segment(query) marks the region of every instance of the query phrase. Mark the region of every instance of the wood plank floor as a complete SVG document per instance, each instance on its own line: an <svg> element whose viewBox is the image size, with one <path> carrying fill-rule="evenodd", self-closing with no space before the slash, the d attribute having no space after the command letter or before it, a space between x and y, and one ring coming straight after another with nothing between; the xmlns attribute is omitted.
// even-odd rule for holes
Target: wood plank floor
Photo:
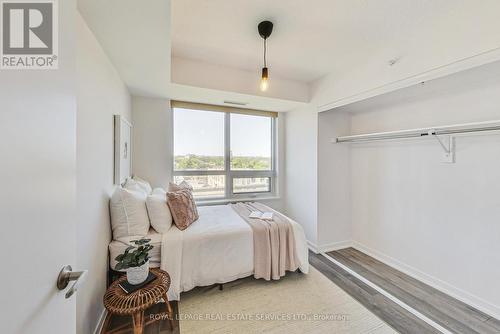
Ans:
<svg viewBox="0 0 500 334"><path fill-rule="evenodd" d="M372 288L356 278L323 256L310 252L309 255L310 264L313 266L364 306L399 333L410 334L417 334L440 333L440 332L401 307Z"/></svg>
<svg viewBox="0 0 500 334"><path fill-rule="evenodd" d="M429 286L353 248L347 248L337 251L329 252L328 255L354 271L429 318L454 333L479 333L483 334L500 333L500 322L484 313Z"/></svg>
<svg viewBox="0 0 500 334"><path fill-rule="evenodd" d="M166 319L157 321L145 327L144 334L179 334L178 309L178 303L175 301L170 302L172 307L174 315L174 326L173 331L170 327L169 323ZM128 333L133 333L132 318L129 316L124 316L112 315L108 328L103 328L101 334L107 333L107 331L111 331L119 327L123 327L124 331L123 334ZM160 314L165 311L165 305L161 303L154 305L145 312L145 321L151 320L151 315Z"/></svg>

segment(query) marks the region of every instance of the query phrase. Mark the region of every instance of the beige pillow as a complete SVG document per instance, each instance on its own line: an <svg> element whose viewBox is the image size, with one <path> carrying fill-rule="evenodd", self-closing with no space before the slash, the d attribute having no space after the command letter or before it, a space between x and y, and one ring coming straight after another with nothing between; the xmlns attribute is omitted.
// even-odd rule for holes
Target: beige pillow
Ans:
<svg viewBox="0 0 500 334"><path fill-rule="evenodd" d="M167 199L165 190L158 190L147 197L146 204L150 220L152 226L157 232L162 234L167 232L170 228L172 224L172 216L169 208L167 204Z"/></svg>
<svg viewBox="0 0 500 334"><path fill-rule="evenodd" d="M162 188L154 188L151 194L154 195L161 195L165 197L166 200L166 190Z"/></svg>
<svg viewBox="0 0 500 334"><path fill-rule="evenodd" d="M111 222L114 240L124 237L131 236L143 236L147 234L149 230L150 224L146 207L146 194L141 191L133 191L119 187L118 187L111 198L110 203Z"/></svg>
<svg viewBox="0 0 500 334"><path fill-rule="evenodd" d="M149 182L143 179L136 176L134 176L133 179L144 191L147 194L151 194L152 192L152 188Z"/></svg>
<svg viewBox="0 0 500 334"><path fill-rule="evenodd" d="M197 208L191 191L186 189L181 190L167 193L167 203L170 209L173 219L174 223L180 230L184 230L188 227L199 218Z"/></svg>
<svg viewBox="0 0 500 334"><path fill-rule="evenodd" d="M124 186L124 188L129 190L136 191L142 191L147 195L151 194L152 193L152 189L149 183L146 181L138 177L128 178Z"/></svg>

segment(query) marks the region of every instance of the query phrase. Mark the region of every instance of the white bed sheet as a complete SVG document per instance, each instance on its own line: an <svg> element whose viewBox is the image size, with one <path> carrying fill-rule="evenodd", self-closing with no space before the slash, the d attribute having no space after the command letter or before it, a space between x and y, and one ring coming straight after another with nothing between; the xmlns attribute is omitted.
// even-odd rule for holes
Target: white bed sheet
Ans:
<svg viewBox="0 0 500 334"><path fill-rule="evenodd" d="M190 290L195 287L229 282L239 278L247 277L253 274L253 233L249 225L228 205L198 207L200 218L186 230L181 231L174 226L163 236L161 254L161 268L169 273L171 278L171 284L168 294L169 300L179 300L181 292ZM304 273L308 273L309 268L308 257L308 250L304 233L302 228L298 223L292 222L296 246L296 252L299 263L299 269Z"/></svg>

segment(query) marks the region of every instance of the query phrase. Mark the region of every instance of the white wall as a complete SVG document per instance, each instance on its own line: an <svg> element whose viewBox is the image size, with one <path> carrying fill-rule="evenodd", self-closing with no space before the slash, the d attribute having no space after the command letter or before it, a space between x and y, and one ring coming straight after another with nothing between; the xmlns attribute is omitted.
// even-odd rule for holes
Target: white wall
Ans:
<svg viewBox="0 0 500 334"><path fill-rule="evenodd" d="M151 183L153 187L159 187L166 188L168 184L172 179L171 173L173 164L173 149L172 142L173 138L172 129L173 123L172 112L170 106L170 100L133 96L132 101L133 139L133 173L138 176L147 180Z"/></svg>
<svg viewBox="0 0 500 334"><path fill-rule="evenodd" d="M500 280L500 173L500 134L457 137L456 164L441 164L442 149L434 140L414 140L352 145L351 175L352 189L352 222L355 245L478 307L500 318L500 289L495 288ZM500 62L388 95L384 97L352 106L352 134L500 119Z"/></svg>
<svg viewBox="0 0 500 334"><path fill-rule="evenodd" d="M333 145L330 140L335 137L349 134L351 129L351 115L346 112L327 112L318 114L315 106L311 105L305 108L286 113L286 213L303 226L308 241L313 251L324 251L349 246L352 238L350 190L351 185L350 176L350 149L346 146Z"/></svg>
<svg viewBox="0 0 500 334"><path fill-rule="evenodd" d="M89 270L85 284L77 294L77 333L92 333L104 309L102 300L106 287L106 276L108 265L108 244L111 238L109 211L109 198L114 189L113 180L113 156L114 152L113 115L119 114L131 121L130 94L113 66L83 19L78 14L77 26L77 151L77 268Z"/></svg>
<svg viewBox="0 0 500 334"><path fill-rule="evenodd" d="M325 250L336 249L344 247L349 244L352 238L351 231L351 224L350 179L351 173L350 154L350 150L348 146L331 144L331 139L338 136L349 135L351 128L351 118L349 114L345 112L325 112L318 115L318 240L317 244L320 249Z"/></svg>
<svg viewBox="0 0 500 334"><path fill-rule="evenodd" d="M301 224L304 229L307 239L313 246L317 246L318 239L317 216L317 191L318 187L317 178L317 149L318 127L318 114L315 108L310 106L286 113L286 145L286 187L285 191L286 207L285 213L296 221Z"/></svg>
<svg viewBox="0 0 500 334"><path fill-rule="evenodd" d="M278 211L283 212L286 210L286 196L287 190L286 177L287 173L286 164L286 147L285 143L286 139L286 123L287 113L279 113L277 124L277 152L276 150L277 158L277 166L276 166L278 174L277 181L277 199L262 200L258 201Z"/></svg>

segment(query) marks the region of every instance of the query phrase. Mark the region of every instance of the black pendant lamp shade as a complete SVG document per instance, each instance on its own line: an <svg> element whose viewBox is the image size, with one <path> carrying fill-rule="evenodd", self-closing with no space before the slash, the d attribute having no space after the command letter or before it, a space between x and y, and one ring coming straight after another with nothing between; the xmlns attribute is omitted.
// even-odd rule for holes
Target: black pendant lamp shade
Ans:
<svg viewBox="0 0 500 334"><path fill-rule="evenodd" d="M258 30L260 35L263 39L267 39L271 34L273 30L273 23L269 21L261 21L258 26Z"/></svg>
<svg viewBox="0 0 500 334"><path fill-rule="evenodd" d="M266 42L268 37L271 35L273 28L273 23L269 21L263 21L259 23L258 28L259 34L264 40L264 67L262 68L261 83L260 87L262 91L266 91L268 87L268 81L269 75L267 65L266 55L267 51L267 46Z"/></svg>

